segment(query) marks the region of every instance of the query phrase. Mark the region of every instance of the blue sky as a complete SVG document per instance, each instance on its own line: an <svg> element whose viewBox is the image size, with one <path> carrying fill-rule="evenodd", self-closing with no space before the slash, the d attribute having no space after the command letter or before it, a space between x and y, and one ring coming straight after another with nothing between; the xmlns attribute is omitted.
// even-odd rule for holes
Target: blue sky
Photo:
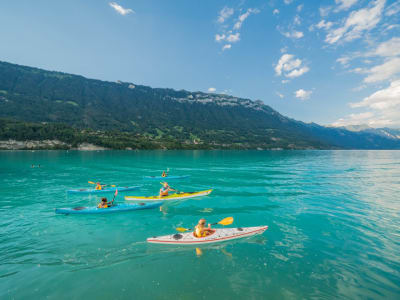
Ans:
<svg viewBox="0 0 400 300"><path fill-rule="evenodd" d="M400 127L400 0L326 0L322 1L286 0L201 0L140 0L80 0L57 1L51 0L0 1L0 60L25 65L77 74L92 78L113 81L119 80L150 86L229 94L255 100L259 99L285 115L299 120L327 125L367 124L373 127Z"/></svg>

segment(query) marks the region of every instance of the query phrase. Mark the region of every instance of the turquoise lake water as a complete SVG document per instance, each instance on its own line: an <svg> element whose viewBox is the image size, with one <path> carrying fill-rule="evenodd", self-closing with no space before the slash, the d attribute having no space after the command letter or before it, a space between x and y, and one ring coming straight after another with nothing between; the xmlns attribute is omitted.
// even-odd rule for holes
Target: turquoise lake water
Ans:
<svg viewBox="0 0 400 300"><path fill-rule="evenodd" d="M284 299L400 299L400 151L146 151L138 152L118 151L96 152L58 151L14 152L0 151L0 299ZM191 175L190 179L169 183L183 192L214 188L210 196L186 201L166 209L164 214L157 209L107 215L55 215L54 208L95 205L99 198L95 196L66 195L66 189L78 187L89 187L88 180L121 185L142 185L141 190L117 195L117 201L124 202L123 195L156 195L160 187L159 181L145 181L142 176L159 174L169 167L171 175ZM192 227L202 217L213 223L229 216L235 217L231 227L268 225L269 229L262 235L251 238L200 247L204 254L197 256L194 247L146 244L146 237L176 233L177 226ZM31 168L31 164L41 164L41 168Z"/></svg>

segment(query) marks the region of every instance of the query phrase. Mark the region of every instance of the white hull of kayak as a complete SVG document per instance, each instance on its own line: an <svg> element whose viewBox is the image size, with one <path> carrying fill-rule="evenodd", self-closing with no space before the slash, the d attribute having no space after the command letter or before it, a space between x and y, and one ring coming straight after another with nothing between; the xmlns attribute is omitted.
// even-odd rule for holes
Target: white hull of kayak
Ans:
<svg viewBox="0 0 400 300"><path fill-rule="evenodd" d="M215 229L214 233L208 236L200 238L194 236L193 232L183 233L177 233L172 235L168 235L148 238L147 242L151 243L162 244L187 245L193 245L214 243L227 241L261 234L268 229L268 226L259 226L255 227L235 228L229 228Z"/></svg>

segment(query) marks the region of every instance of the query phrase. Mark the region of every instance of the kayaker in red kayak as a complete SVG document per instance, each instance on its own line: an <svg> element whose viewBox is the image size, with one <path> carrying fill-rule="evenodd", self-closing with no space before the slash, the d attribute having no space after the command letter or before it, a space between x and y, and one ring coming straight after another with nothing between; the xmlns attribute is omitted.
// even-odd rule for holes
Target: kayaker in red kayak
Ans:
<svg viewBox="0 0 400 300"><path fill-rule="evenodd" d="M215 230L211 229L211 225L209 222L207 229L205 226L206 222L207 221L203 218L199 220L198 225L195 226L195 230L194 232L195 236L199 238L201 237L205 237L213 233L215 232L213 231Z"/></svg>
<svg viewBox="0 0 400 300"><path fill-rule="evenodd" d="M159 195L159 197L163 197L168 196L169 191L177 191L173 189L168 185L168 183L166 182L162 182L163 186L160 190Z"/></svg>

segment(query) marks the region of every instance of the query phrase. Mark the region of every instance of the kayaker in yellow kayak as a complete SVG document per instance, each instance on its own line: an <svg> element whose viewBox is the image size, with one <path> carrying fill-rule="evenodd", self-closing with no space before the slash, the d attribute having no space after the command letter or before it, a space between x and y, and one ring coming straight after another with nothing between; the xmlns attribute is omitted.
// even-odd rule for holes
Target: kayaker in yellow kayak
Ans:
<svg viewBox="0 0 400 300"><path fill-rule="evenodd" d="M167 175L165 171L163 171L161 176L163 177L167 177Z"/></svg>
<svg viewBox="0 0 400 300"><path fill-rule="evenodd" d="M176 190L171 188L168 184L167 182L163 182L162 184L163 184L162 188L160 189L159 196L160 197L168 196L169 191L176 191Z"/></svg>
<svg viewBox="0 0 400 300"><path fill-rule="evenodd" d="M208 227L205 227L206 222L207 221L203 218L199 220L198 225L195 226L195 228L194 235L199 238L201 237L205 237L213 233L215 232L213 231L215 230L211 229L211 225L209 222Z"/></svg>

